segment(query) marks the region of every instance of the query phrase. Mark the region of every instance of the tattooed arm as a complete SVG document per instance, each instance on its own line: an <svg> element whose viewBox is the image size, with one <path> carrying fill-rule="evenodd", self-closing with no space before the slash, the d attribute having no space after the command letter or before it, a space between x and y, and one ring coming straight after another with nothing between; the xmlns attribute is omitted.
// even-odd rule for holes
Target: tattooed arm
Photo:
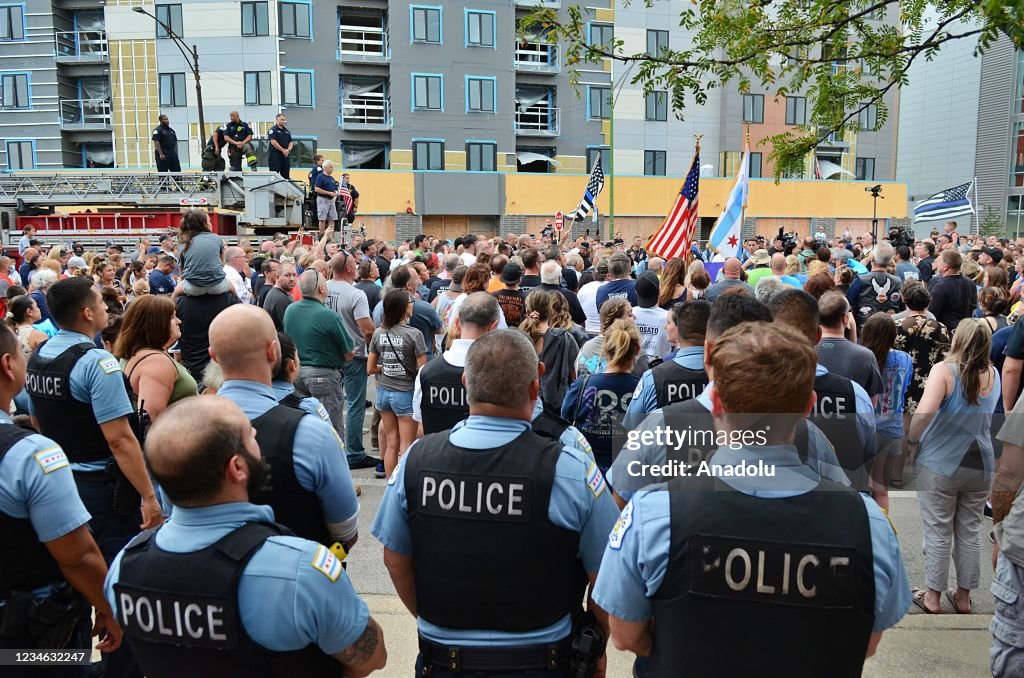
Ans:
<svg viewBox="0 0 1024 678"><path fill-rule="evenodd" d="M334 655L334 658L344 665L346 678L360 678L385 667L387 656L382 630L371 616L364 631L353 644L341 652Z"/></svg>
<svg viewBox="0 0 1024 678"><path fill-rule="evenodd" d="M1000 523L1008 513L1019 488L1024 477L1024 448L1006 443L994 478L992 491L993 523ZM1012 414L1007 416L1016 416Z"/></svg>

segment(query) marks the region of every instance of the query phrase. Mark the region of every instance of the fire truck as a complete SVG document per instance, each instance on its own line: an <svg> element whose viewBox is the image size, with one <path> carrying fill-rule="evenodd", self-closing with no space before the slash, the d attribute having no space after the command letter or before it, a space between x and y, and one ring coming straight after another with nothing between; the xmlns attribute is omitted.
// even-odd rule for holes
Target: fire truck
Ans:
<svg viewBox="0 0 1024 678"><path fill-rule="evenodd" d="M177 230L183 208L199 207L209 210L214 231L230 239L251 235L264 235L303 224L305 192L302 184L284 179L277 172L131 173L112 171L84 171L80 173L13 173L0 175L0 235L4 252L17 252L17 242L28 225L36 226L36 237L48 245L77 241L88 247L114 243L133 248L140 238L147 237L156 245L159 236Z"/></svg>

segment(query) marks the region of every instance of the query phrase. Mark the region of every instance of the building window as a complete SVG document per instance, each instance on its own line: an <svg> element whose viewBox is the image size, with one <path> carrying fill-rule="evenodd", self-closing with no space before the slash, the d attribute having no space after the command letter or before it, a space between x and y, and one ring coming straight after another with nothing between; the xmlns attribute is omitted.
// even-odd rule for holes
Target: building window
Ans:
<svg viewBox="0 0 1024 678"><path fill-rule="evenodd" d="M313 88L314 76L312 71L282 71L282 103L287 106L306 107L314 107L314 102Z"/></svg>
<svg viewBox="0 0 1024 678"><path fill-rule="evenodd" d="M644 150L644 176L666 176L666 151L658 151Z"/></svg>
<svg viewBox="0 0 1024 678"><path fill-rule="evenodd" d="M855 175L857 180L870 181L874 181L875 167L875 158L856 158L855 165Z"/></svg>
<svg viewBox="0 0 1024 678"><path fill-rule="evenodd" d="M749 178L760 178L763 176L762 172L763 166L763 156L761 152L752 152L750 155Z"/></svg>
<svg viewBox="0 0 1024 678"><path fill-rule="evenodd" d="M806 125L806 97L796 97L786 96L786 114L785 123L788 125Z"/></svg>
<svg viewBox="0 0 1024 678"><path fill-rule="evenodd" d="M496 40L495 12L468 10L466 14L466 45L472 47L487 47L494 48Z"/></svg>
<svg viewBox="0 0 1024 678"><path fill-rule="evenodd" d="M467 142L466 147L467 170L472 171L495 172L496 168L497 144L493 142Z"/></svg>
<svg viewBox="0 0 1024 678"><path fill-rule="evenodd" d="M611 24L591 23L589 31L589 45L593 47L603 47L610 48L613 46L614 34L614 26Z"/></svg>
<svg viewBox="0 0 1024 678"><path fill-rule="evenodd" d="M387 143L379 142L342 142L342 167L350 169L375 169L384 170L389 169L389 147Z"/></svg>
<svg viewBox="0 0 1024 678"><path fill-rule="evenodd" d="M669 48L669 32L666 30L647 30L647 55L654 57L658 56Z"/></svg>
<svg viewBox="0 0 1024 678"><path fill-rule="evenodd" d="M25 39L25 24L23 7L19 5L5 5L0 7L0 41L19 41Z"/></svg>
<svg viewBox="0 0 1024 678"><path fill-rule="evenodd" d="M610 147L588 147L587 152L587 173L591 172L598 154L600 154L602 165L602 171L607 175L611 170L611 160Z"/></svg>
<svg viewBox="0 0 1024 678"><path fill-rule="evenodd" d="M421 141L413 140L413 170L444 170L444 142L439 140L429 141Z"/></svg>
<svg viewBox="0 0 1024 678"><path fill-rule="evenodd" d="M466 81L467 101L466 99L467 112L474 113L494 113L496 109L495 102L495 79L490 77L486 78L467 76Z"/></svg>
<svg viewBox="0 0 1024 678"><path fill-rule="evenodd" d="M423 75L413 74L413 110L434 111L443 111L443 75Z"/></svg>
<svg viewBox="0 0 1024 678"><path fill-rule="evenodd" d="M183 33L182 4L158 4L156 7L156 16L157 20L156 35L157 38L168 38L171 36L167 30L168 26L175 35L182 37Z"/></svg>
<svg viewBox="0 0 1024 678"><path fill-rule="evenodd" d="M161 107L179 107L187 105L185 90L185 73L162 73L159 77L159 101Z"/></svg>
<svg viewBox="0 0 1024 678"><path fill-rule="evenodd" d="M667 91L656 91L646 95L646 120L651 121L667 121L668 94Z"/></svg>
<svg viewBox="0 0 1024 678"><path fill-rule="evenodd" d="M759 94L747 94L743 96L743 122L763 124L764 100L764 96Z"/></svg>
<svg viewBox="0 0 1024 678"><path fill-rule="evenodd" d="M1017 122L1014 127L1013 135L1011 139L1012 158L1010 184L1015 187L1024 187L1024 122Z"/></svg>
<svg viewBox="0 0 1024 678"><path fill-rule="evenodd" d="M1016 78L1016 101L1014 109L1016 114L1024 113L1024 49L1019 49L1017 53Z"/></svg>
<svg viewBox="0 0 1024 678"><path fill-rule="evenodd" d="M548 173L551 171L550 160L556 157L556 149L549 147L534 147L522 146L516 148L516 160L517 172L524 173Z"/></svg>
<svg viewBox="0 0 1024 678"><path fill-rule="evenodd" d="M601 120L610 119L612 114L612 99L610 87L588 87L588 119L594 120L599 119Z"/></svg>
<svg viewBox="0 0 1024 678"><path fill-rule="evenodd" d="M242 21L241 34L246 37L255 36L269 36L269 2L243 2L241 5L241 13Z"/></svg>
<svg viewBox="0 0 1024 678"><path fill-rule="evenodd" d="M0 108L7 109L28 109L31 105L29 78L28 74L9 74L0 75Z"/></svg>
<svg viewBox="0 0 1024 678"><path fill-rule="evenodd" d="M244 73L244 105L270 105L272 101L271 90L271 72L267 71L255 72L250 71Z"/></svg>
<svg viewBox="0 0 1024 678"><path fill-rule="evenodd" d="M9 141L6 143L7 163L8 170L26 170L35 168L34 145L32 141Z"/></svg>
<svg viewBox="0 0 1024 678"><path fill-rule="evenodd" d="M280 36L284 37L301 38L311 38L311 5L306 3L288 2L281 2L280 7Z"/></svg>
<svg viewBox="0 0 1024 678"><path fill-rule="evenodd" d="M442 44L442 30L441 26L442 16L442 7L434 7L410 6L412 28L411 29L412 42Z"/></svg>
<svg viewBox="0 0 1024 678"><path fill-rule="evenodd" d="M859 112L858 119L860 129L869 131L875 129L877 125L877 108L875 104L868 104L864 109Z"/></svg>
<svg viewBox="0 0 1024 678"><path fill-rule="evenodd" d="M1024 196L1012 195L1008 198L1007 221L1007 234L1012 233L1014 238L1019 238L1024 231L1024 200Z"/></svg>
<svg viewBox="0 0 1024 678"><path fill-rule="evenodd" d="M313 165L312 158L317 150L317 141L315 137L305 137L293 136L294 147L288 155L293 164L300 167ZM256 154L258 166L267 166L269 158L270 143L268 139L253 138L252 143ZM343 165L348 169L351 165ZM340 177L340 171L335 176ZM179 157L182 157L179 150Z"/></svg>

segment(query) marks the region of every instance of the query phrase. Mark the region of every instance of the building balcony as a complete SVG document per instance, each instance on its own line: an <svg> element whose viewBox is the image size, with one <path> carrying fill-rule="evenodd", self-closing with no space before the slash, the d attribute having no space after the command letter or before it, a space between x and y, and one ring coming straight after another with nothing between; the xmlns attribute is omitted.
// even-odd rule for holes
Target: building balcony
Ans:
<svg viewBox="0 0 1024 678"><path fill-rule="evenodd" d="M556 74L561 71L561 45L538 42L532 42L526 43L516 42L514 57L514 67L516 71L531 73Z"/></svg>
<svg viewBox="0 0 1024 678"><path fill-rule="evenodd" d="M545 137L557 137L560 133L560 109L543 106L535 106L516 111L515 122L515 133L520 136Z"/></svg>
<svg viewBox="0 0 1024 678"><path fill-rule="evenodd" d="M556 9L561 7L561 0L514 0L515 7L536 8L554 8Z"/></svg>
<svg viewBox="0 0 1024 678"><path fill-rule="evenodd" d="M109 58L107 36L105 30L88 30L86 31L67 31L55 33L56 63L109 63Z"/></svg>
<svg viewBox="0 0 1024 678"><path fill-rule="evenodd" d="M62 130L71 131L112 131L112 107L110 101L97 99L85 100L64 100L60 102L60 110L61 114L60 123Z"/></svg>
<svg viewBox="0 0 1024 678"><path fill-rule="evenodd" d="M383 28L354 25L341 25L338 32L338 47L337 58L339 62L346 63L381 64L388 64L390 60L390 53L387 34Z"/></svg>
<svg viewBox="0 0 1024 678"><path fill-rule="evenodd" d="M343 103L341 114L339 118L339 127L347 131L390 131L394 125L390 110L390 102L384 99L366 98L361 98Z"/></svg>

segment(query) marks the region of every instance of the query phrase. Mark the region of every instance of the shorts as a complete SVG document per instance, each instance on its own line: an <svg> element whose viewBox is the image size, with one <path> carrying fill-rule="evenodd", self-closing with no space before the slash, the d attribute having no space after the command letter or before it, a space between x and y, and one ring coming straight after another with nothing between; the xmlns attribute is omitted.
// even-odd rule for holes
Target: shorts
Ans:
<svg viewBox="0 0 1024 678"><path fill-rule="evenodd" d="M208 295L218 295L223 294L232 290L230 284L225 278L220 282L211 286L198 286L193 284L186 280L182 279L182 290L185 295L193 297Z"/></svg>
<svg viewBox="0 0 1024 678"><path fill-rule="evenodd" d="M317 215L319 221L337 221L338 215L335 199L318 195L317 198Z"/></svg>
<svg viewBox="0 0 1024 678"><path fill-rule="evenodd" d="M378 383L375 403L375 407L378 411L385 412L391 412L399 417L411 417L413 413L413 390L401 391L393 390L381 387Z"/></svg>

